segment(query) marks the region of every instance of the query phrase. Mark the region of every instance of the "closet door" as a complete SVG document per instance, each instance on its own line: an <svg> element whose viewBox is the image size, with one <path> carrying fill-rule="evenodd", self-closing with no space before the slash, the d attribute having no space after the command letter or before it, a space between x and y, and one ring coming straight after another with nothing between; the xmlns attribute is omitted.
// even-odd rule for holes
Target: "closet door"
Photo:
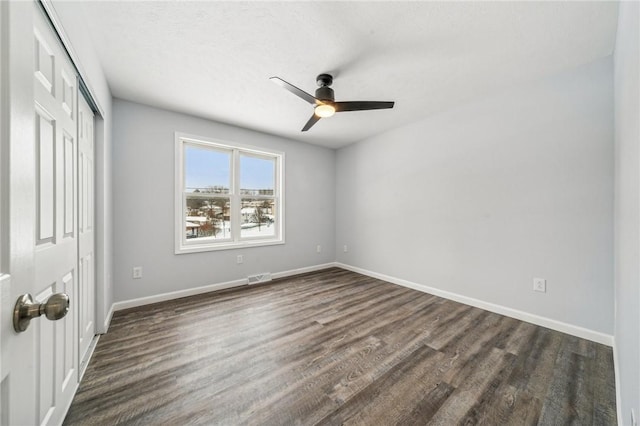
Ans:
<svg viewBox="0 0 640 426"><path fill-rule="evenodd" d="M95 291L94 226L94 114L82 95L78 95L78 138L79 148L78 152L79 186L78 197L79 203L78 220L79 256L79 277L78 297L79 327L79 358L82 372L86 366L90 346L95 334Z"/></svg>

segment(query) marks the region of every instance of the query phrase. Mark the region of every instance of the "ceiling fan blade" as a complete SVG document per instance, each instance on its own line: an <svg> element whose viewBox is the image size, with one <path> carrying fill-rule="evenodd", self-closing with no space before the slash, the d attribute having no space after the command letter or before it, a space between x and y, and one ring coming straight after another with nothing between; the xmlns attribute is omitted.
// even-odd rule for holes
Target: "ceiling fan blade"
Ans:
<svg viewBox="0 0 640 426"><path fill-rule="evenodd" d="M311 104L316 106L317 101L315 97L310 94L287 82L278 77L270 77L270 80L299 97Z"/></svg>
<svg viewBox="0 0 640 426"><path fill-rule="evenodd" d="M301 131L304 132L308 130L317 122L322 118L318 116L314 113L305 125Z"/></svg>
<svg viewBox="0 0 640 426"><path fill-rule="evenodd" d="M387 109L393 108L395 102L363 101L349 101L345 102L335 102L334 105L336 112L359 111L364 110Z"/></svg>

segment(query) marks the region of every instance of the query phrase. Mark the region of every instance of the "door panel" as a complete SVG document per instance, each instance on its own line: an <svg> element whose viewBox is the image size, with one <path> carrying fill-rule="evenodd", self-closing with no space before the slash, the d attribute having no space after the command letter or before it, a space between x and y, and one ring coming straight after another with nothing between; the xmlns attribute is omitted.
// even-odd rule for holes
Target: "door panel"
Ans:
<svg viewBox="0 0 640 426"><path fill-rule="evenodd" d="M95 333L95 279L94 256L93 206L94 156L94 114L85 100L82 96L78 96L78 132L79 148L78 152L79 164L79 183L80 187L79 194L79 265L80 270L79 279L79 357L81 364L81 371L86 365L87 357L90 345Z"/></svg>
<svg viewBox="0 0 640 426"><path fill-rule="evenodd" d="M56 178L55 174L56 158L56 148L55 121L52 115L37 105L36 106L36 127L35 131L36 143L36 163L35 168L37 177L36 198L37 203L36 208L36 213L38 229L37 234L37 244L53 243L55 220L55 190Z"/></svg>
<svg viewBox="0 0 640 426"><path fill-rule="evenodd" d="M54 63L54 55L46 37L44 37L38 28L34 29L35 43L35 62L34 67L36 80L41 84L45 91L46 91L53 95L54 85L55 66Z"/></svg>
<svg viewBox="0 0 640 426"><path fill-rule="evenodd" d="M77 138L76 106L77 86L74 70L46 20L36 5L33 16L33 45L36 49L33 73L33 98L35 125L35 153L33 164L36 186L35 227L37 232L34 250L34 281L31 291L37 301L42 302L55 293L67 293L71 302L69 313L63 319L53 322L41 317L32 321L32 327L36 404L36 419L38 424L55 424L60 423L74 395L78 382L77 320L78 316L77 277L78 241L75 229L77 221L77 168L76 164ZM29 338L28 331L21 338Z"/></svg>
<svg viewBox="0 0 640 426"><path fill-rule="evenodd" d="M64 219L64 237L73 237L75 229L75 220L74 209L76 197L74 185L76 172L76 147L73 138L69 135L64 133L64 171L63 175L64 181L64 210L65 214Z"/></svg>

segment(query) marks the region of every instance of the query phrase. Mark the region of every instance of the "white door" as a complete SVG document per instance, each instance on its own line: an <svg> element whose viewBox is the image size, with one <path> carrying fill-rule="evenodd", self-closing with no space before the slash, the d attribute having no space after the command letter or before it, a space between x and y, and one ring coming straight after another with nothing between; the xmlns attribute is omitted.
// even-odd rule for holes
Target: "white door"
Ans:
<svg viewBox="0 0 640 426"><path fill-rule="evenodd" d="M3 41L0 40L3 69L2 112L2 211L0 218L3 231L0 247L3 271L0 334L1 339L0 386L0 420L2 424L21 425L60 424L78 385L77 261L78 256L77 205L77 80L75 72L36 2L0 2ZM32 320L24 332L18 333L13 329L12 312L17 299L28 292L38 302L46 301L53 293L66 293L71 300L70 311L62 320L51 321L42 316Z"/></svg>
<svg viewBox="0 0 640 426"><path fill-rule="evenodd" d="M79 332L79 349L80 371L83 371L87 364L90 346L95 334L94 319L95 315L94 240L93 208L94 178L94 116L93 112L82 95L78 95L78 141L79 145L78 158L79 177L78 181L79 187L78 235L79 239L79 283L78 292Z"/></svg>

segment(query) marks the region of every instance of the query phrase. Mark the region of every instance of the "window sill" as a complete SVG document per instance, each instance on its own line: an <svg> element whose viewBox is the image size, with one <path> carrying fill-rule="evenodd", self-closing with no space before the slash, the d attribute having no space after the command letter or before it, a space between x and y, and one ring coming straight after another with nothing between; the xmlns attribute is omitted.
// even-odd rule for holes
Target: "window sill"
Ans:
<svg viewBox="0 0 640 426"><path fill-rule="evenodd" d="M222 243L202 244L186 245L181 245L175 249L175 254L183 254L213 251L238 249L285 244L284 239L260 239L262 240L257 240Z"/></svg>

